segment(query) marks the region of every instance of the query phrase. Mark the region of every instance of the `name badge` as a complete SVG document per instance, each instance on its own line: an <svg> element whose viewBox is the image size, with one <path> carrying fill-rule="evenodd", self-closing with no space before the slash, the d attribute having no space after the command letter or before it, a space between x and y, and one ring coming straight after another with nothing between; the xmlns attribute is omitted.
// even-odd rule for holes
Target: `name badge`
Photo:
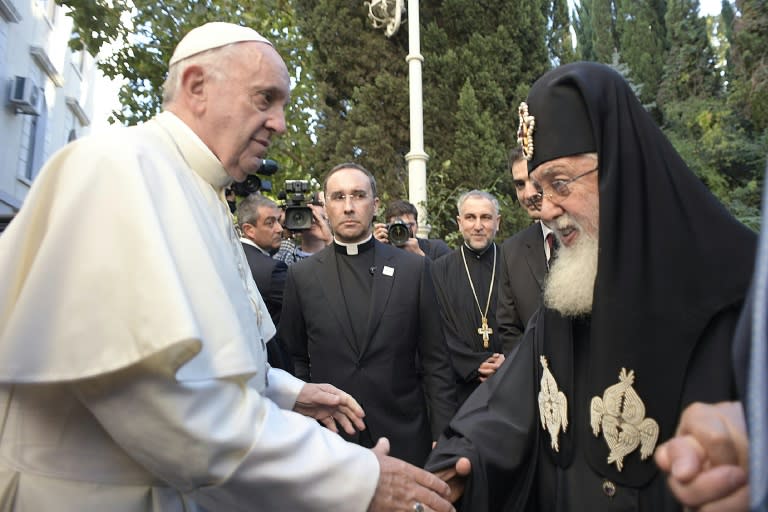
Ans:
<svg viewBox="0 0 768 512"><path fill-rule="evenodd" d="M394 268L389 266L384 266L383 271L382 270L383 275L391 277L394 275Z"/></svg>

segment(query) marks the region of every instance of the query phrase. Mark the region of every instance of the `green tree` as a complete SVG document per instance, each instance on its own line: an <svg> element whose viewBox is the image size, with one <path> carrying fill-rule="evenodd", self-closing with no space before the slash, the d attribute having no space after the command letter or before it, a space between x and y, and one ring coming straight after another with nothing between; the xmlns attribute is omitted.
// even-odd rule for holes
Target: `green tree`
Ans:
<svg viewBox="0 0 768 512"><path fill-rule="evenodd" d="M765 160L766 138L755 138L750 132L749 123L738 113L720 99L714 97L708 98L694 97L670 103L665 111L666 120L665 133L689 166L730 211L746 224L755 227L759 224L762 185Z"/></svg>
<svg viewBox="0 0 768 512"><path fill-rule="evenodd" d="M706 24L706 20L699 16L699 0L669 0L666 17L669 45L669 50L665 59L663 80L659 88L658 103L663 110L668 103L675 101L682 101L691 97L708 98L717 96L720 91L719 77L716 71L714 53L709 42Z"/></svg>
<svg viewBox="0 0 768 512"><path fill-rule="evenodd" d="M576 37L576 55L579 60L596 61L593 45L593 38L594 40L592 25L591 8L592 4L590 0L585 0L576 5L575 10L575 15L573 21L574 30Z"/></svg>
<svg viewBox="0 0 768 512"><path fill-rule="evenodd" d="M124 40L128 33L127 27L122 21L123 15L128 15L129 7L126 0L58 0L59 4L69 8L67 15L73 19L74 29L70 43L70 47L74 50L88 49L93 55L97 54L104 45L113 41Z"/></svg>
<svg viewBox="0 0 768 512"><path fill-rule="evenodd" d="M543 3L514 1L482 2L471 0L433 0L421 2L421 46L423 58L424 126L425 149L428 156L428 211L435 236L444 236L455 231L455 199L459 189L479 188L503 193L501 181L511 192L511 182L506 166L506 151L516 142L517 106L525 96L528 88L548 67ZM408 69L405 59L408 52L407 32L403 26L391 39L371 27L365 8L342 0L296 0L300 31L312 44L312 67L319 99L314 131L316 140L311 167L319 178L333 165L346 160L354 160L366 166L376 175L384 202L396 197L407 197L407 170L404 156L409 150ZM485 172L472 174L470 170L482 167Z"/></svg>
<svg viewBox="0 0 768 512"><path fill-rule="evenodd" d="M610 63L614 50L620 50L618 37L616 31L616 0L591 0L591 8L592 48L594 59L599 62Z"/></svg>
<svg viewBox="0 0 768 512"><path fill-rule="evenodd" d="M565 0L550 0L544 4L547 8L546 17L550 26L546 33L550 60L556 65L565 64L576 60L570 29L571 25L568 7L568 2Z"/></svg>
<svg viewBox="0 0 768 512"><path fill-rule="evenodd" d="M658 87L662 75L664 59L660 58L664 53L664 40L665 30L663 21L659 18L656 2L652 0L617 0L616 32L618 36L621 61L628 65L632 82L640 87L638 96L644 105L653 105L655 101Z"/></svg>
<svg viewBox="0 0 768 512"><path fill-rule="evenodd" d="M765 51L768 46L768 2L764 0L737 0L736 4L739 14L734 21L732 45L733 73L732 100L737 107L753 124L757 132L768 130L768 56Z"/></svg>

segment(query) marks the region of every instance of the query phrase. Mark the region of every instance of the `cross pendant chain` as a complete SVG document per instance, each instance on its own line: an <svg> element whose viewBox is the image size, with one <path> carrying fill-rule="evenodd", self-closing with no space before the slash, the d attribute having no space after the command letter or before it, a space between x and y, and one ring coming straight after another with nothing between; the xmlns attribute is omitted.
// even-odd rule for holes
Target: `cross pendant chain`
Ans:
<svg viewBox="0 0 768 512"><path fill-rule="evenodd" d="M482 323L481 327L477 329L477 333L481 335L483 340L483 346L486 350L489 346L490 335L493 334L493 329L488 326L487 317L482 315Z"/></svg>

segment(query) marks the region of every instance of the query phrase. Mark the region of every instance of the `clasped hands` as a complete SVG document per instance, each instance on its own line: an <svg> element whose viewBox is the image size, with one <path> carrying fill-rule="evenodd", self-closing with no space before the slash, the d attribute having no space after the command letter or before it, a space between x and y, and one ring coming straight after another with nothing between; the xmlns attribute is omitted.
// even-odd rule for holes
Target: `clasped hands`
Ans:
<svg viewBox="0 0 768 512"><path fill-rule="evenodd" d="M378 483L368 512L393 512L399 510L413 511L416 504L421 504L424 511L451 512L455 511L452 504L462 495L466 476L470 473L470 461L465 458L460 458L454 466L438 471L433 474L389 455L389 441L385 438L381 438L372 450L379 460L380 472ZM329 384L306 383L302 388L293 407L296 412L316 419L330 430L338 433L338 425L351 436L356 430L365 430L363 409L352 396Z"/></svg>

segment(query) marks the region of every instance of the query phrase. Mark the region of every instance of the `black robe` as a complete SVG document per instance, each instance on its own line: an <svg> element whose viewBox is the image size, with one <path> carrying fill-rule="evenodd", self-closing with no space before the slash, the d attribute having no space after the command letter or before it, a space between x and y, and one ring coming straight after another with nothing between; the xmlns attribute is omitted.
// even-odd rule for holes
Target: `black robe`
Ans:
<svg viewBox="0 0 768 512"><path fill-rule="evenodd" d="M607 461L609 450L602 433L595 437L590 426L591 403L592 397L586 386L589 373L589 320L571 321L548 309L541 309L534 317L519 348L510 354L499 372L479 387L461 407L428 460L427 468L432 471L451 465L461 456L468 457L472 464L472 472L460 505L464 512L559 511L599 510L604 511L675 512L682 510L667 489L663 474L657 471L652 458L641 459L639 449L626 454L621 471ZM717 314L702 334L687 369L680 401L682 407L694 401L714 402L735 399L736 393L731 365L722 363L729 358L730 341L738 316L738 304ZM568 399L568 428L558 436L559 451L552 450L550 433L543 429L539 411L538 398L543 370L540 357L547 356L550 370ZM646 406L646 417L653 417L654 403L646 396L647 384L656 377L652 372L635 375L634 387ZM557 355L573 353L566 361L558 360Z"/></svg>
<svg viewBox="0 0 768 512"><path fill-rule="evenodd" d="M433 280L441 308L441 313L446 340L456 375L458 404L462 403L480 383L478 369L481 363L487 359L494 353L504 353L496 322L496 309L501 259L500 249L493 243L481 255L464 247L464 253L480 306L484 311L487 303L489 286L493 277L494 247L496 251L496 270L488 313L488 324L494 333L489 335L489 346L484 348L482 336L477 332L481 325L481 316L469 283L460 248L434 262L432 269Z"/></svg>
<svg viewBox="0 0 768 512"><path fill-rule="evenodd" d="M451 423L447 437L432 455L433 466L465 452L474 454L473 482L466 496L473 512L508 510L599 510L658 511L677 510L649 453L643 461L637 448L624 454L622 470L608 460L609 451L605 436L615 418L619 440L633 439L633 425L641 432L636 439L647 439L656 430L659 444L672 436L684 407L694 399L710 402L736 398L729 356L737 312L746 296L754 255L756 235L734 218L692 172L637 99L624 78L610 67L594 62L569 63L545 74L532 86L523 109L529 117L523 140L529 153L529 172L559 158L596 152L599 197L577 195L562 202L563 216L581 201L599 202L598 262L589 323L572 322L544 308L532 319L516 357L509 356L500 371L474 392ZM559 452L552 449L550 434L541 430L538 410L543 355L568 404L568 430L559 434ZM644 405L639 407L625 387L616 403L617 415L606 406L622 374ZM640 417L656 422L653 429L640 424ZM645 441L639 446L652 451L654 443Z"/></svg>

